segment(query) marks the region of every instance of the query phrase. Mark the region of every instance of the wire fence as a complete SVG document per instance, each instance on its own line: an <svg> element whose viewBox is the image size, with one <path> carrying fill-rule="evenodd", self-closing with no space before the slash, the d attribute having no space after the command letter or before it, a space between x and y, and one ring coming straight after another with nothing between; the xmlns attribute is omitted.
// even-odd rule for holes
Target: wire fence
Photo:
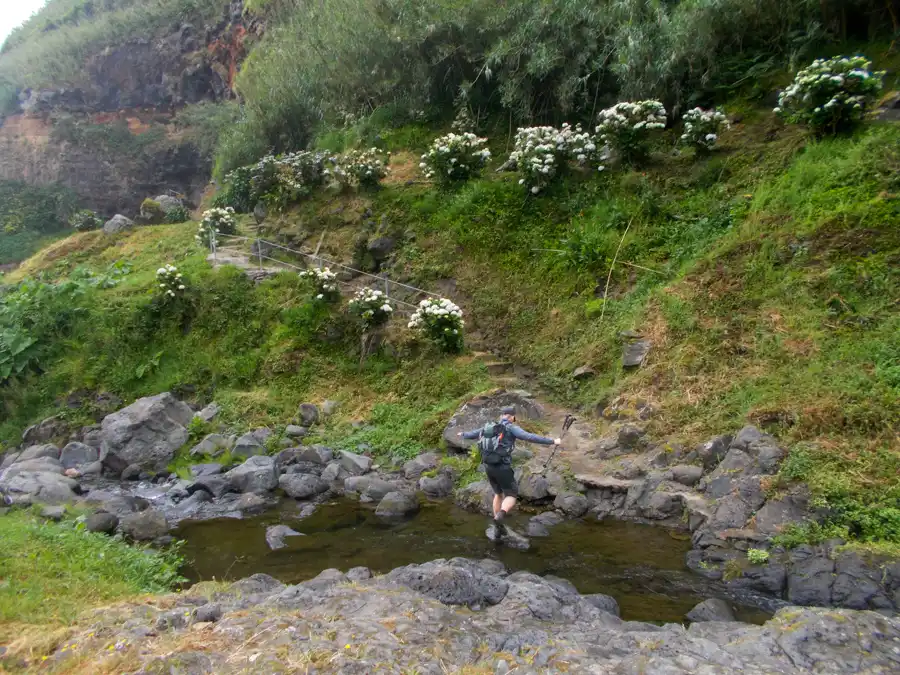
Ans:
<svg viewBox="0 0 900 675"><path fill-rule="evenodd" d="M290 270L303 271L313 267L321 268L326 267L337 274L337 283L352 290L358 290L366 285L383 291L386 297L398 306L398 311L408 315L418 308L417 302L428 297L439 298L438 294L391 279L385 274L373 274L333 260L318 254L318 249L312 253L295 249L257 237L218 234L210 240L210 249L213 265L234 264L250 269L256 268L260 273Z"/></svg>

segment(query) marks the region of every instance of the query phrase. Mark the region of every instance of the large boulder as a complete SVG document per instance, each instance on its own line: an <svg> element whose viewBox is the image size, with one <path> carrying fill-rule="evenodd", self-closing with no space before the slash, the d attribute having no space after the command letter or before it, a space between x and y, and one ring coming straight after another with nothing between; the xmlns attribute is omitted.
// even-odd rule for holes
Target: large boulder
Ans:
<svg viewBox="0 0 900 675"><path fill-rule="evenodd" d="M453 477L449 471L440 471L436 477L423 476L419 480L418 487L425 495L428 499L442 499L452 494L454 487Z"/></svg>
<svg viewBox="0 0 900 675"><path fill-rule="evenodd" d="M349 476L344 481L344 490L345 494L359 496L362 501L371 502L380 502L387 494L396 490L397 486L393 483L383 480L373 476Z"/></svg>
<svg viewBox="0 0 900 675"><path fill-rule="evenodd" d="M256 455L263 455L267 453L267 448L266 444L269 438L273 434L271 430L267 428L258 428L239 437L235 442L231 450L233 455L239 457L248 457Z"/></svg>
<svg viewBox="0 0 900 675"><path fill-rule="evenodd" d="M554 506L568 516L573 518L577 518L583 515L587 512L589 504L587 499L584 495L574 492L565 492L558 495L554 501Z"/></svg>
<svg viewBox="0 0 900 675"><path fill-rule="evenodd" d="M155 509L146 509L146 510L126 515L120 519L119 526L122 532L136 541L148 541L156 539L168 533L169 526L166 517L162 512Z"/></svg>
<svg viewBox="0 0 900 675"><path fill-rule="evenodd" d="M206 456L215 458L234 447L235 443L234 437L230 437L215 433L208 435L190 450L191 457L201 457Z"/></svg>
<svg viewBox="0 0 900 675"><path fill-rule="evenodd" d="M179 199L173 196L164 194L154 197L152 201L157 203L165 214L168 214L184 206L183 202Z"/></svg>
<svg viewBox="0 0 900 675"><path fill-rule="evenodd" d="M404 477L409 480L418 480L424 472L429 471L436 468L440 461L440 457L437 453L429 452L420 455L406 462L403 467L404 471Z"/></svg>
<svg viewBox="0 0 900 675"><path fill-rule="evenodd" d="M49 444L30 446L22 451L15 462L19 463L29 460L44 458L52 458L58 460L60 457L60 451L57 446Z"/></svg>
<svg viewBox="0 0 900 675"><path fill-rule="evenodd" d="M189 434L187 428L193 416L192 410L184 403L175 398L170 392L139 399L130 405L105 417L102 422L102 453L113 453L127 464L136 464L145 469L156 471L164 470L177 450L187 442Z"/></svg>
<svg viewBox="0 0 900 675"><path fill-rule="evenodd" d="M685 617L692 622L735 621L737 620L731 607L728 603L723 600L716 598L712 598L704 601L695 606Z"/></svg>
<svg viewBox="0 0 900 675"><path fill-rule="evenodd" d="M108 534L113 534L119 524L119 520L117 516L113 514L101 511L88 516L85 521L85 528L90 532Z"/></svg>
<svg viewBox="0 0 900 675"><path fill-rule="evenodd" d="M43 419L40 423L31 426L26 429L22 436L22 442L25 447L44 444L54 441L62 439L67 436L70 430L69 425L65 420L58 416Z"/></svg>
<svg viewBox="0 0 900 675"><path fill-rule="evenodd" d="M527 391L507 391L503 390L493 394L479 396L462 405L449 421L443 433L443 438L449 448L459 451L469 448L476 441L462 439L457 434L463 431L469 431L483 427L487 422L496 421L499 417L502 408L506 406L516 406L517 417L524 419L540 419L544 417L544 410Z"/></svg>
<svg viewBox="0 0 900 675"><path fill-rule="evenodd" d="M99 453L98 449L79 442L71 442L64 447L61 452L60 457L61 464L65 469L78 468L91 464L99 460Z"/></svg>
<svg viewBox="0 0 900 675"><path fill-rule="evenodd" d="M351 476L360 476L370 471L372 464L371 458L344 450L339 451L338 460L342 468Z"/></svg>
<svg viewBox="0 0 900 675"><path fill-rule="evenodd" d="M117 214L104 223L103 230L104 234L111 235L117 234L128 230L134 227L134 221L121 214Z"/></svg>
<svg viewBox="0 0 900 675"><path fill-rule="evenodd" d="M303 403L299 405L297 417L303 427L308 427L315 425L319 420L319 411L318 407L310 403Z"/></svg>
<svg viewBox="0 0 900 675"><path fill-rule="evenodd" d="M493 515L493 503L494 493L488 481L484 480L471 483L456 490L455 497L456 504L462 508L490 515Z"/></svg>
<svg viewBox="0 0 900 675"><path fill-rule="evenodd" d="M274 490L278 485L278 476L274 458L266 456L257 455L249 458L242 464L226 473L225 477L237 492L250 492L259 493Z"/></svg>
<svg viewBox="0 0 900 675"><path fill-rule="evenodd" d="M582 596L585 600L598 609L616 616L620 616L620 609L617 601L611 596L597 593L599 594L591 594Z"/></svg>
<svg viewBox="0 0 900 675"><path fill-rule="evenodd" d="M15 466L6 470L0 480L0 492L4 493L9 497L13 504L26 505L38 503L49 504L61 504L73 502L78 498L76 493L77 483L72 479L61 475L61 471L51 470L37 471L25 469L14 470ZM32 460L37 463L43 460Z"/></svg>
<svg viewBox="0 0 900 675"><path fill-rule="evenodd" d="M296 499L309 499L328 490L328 484L319 477L313 474L295 473L293 474L284 474L278 480L278 486L289 496Z"/></svg>
<svg viewBox="0 0 900 675"><path fill-rule="evenodd" d="M380 517L389 518L396 518L410 515L418 511L419 507L419 503L415 495L395 491L389 493L382 498L376 509L376 515Z"/></svg>

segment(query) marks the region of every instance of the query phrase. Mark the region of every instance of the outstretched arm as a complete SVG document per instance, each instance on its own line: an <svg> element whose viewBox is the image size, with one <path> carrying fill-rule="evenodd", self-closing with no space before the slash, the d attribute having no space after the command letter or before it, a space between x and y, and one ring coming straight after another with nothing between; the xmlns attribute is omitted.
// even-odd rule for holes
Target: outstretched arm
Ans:
<svg viewBox="0 0 900 675"><path fill-rule="evenodd" d="M509 430L517 440L545 445L552 445L556 442L554 439L533 434L526 431L517 425L513 424L509 424L508 427Z"/></svg>
<svg viewBox="0 0 900 675"><path fill-rule="evenodd" d="M477 429L471 431L458 433L465 439L473 440L478 438L481 432L481 429Z"/></svg>

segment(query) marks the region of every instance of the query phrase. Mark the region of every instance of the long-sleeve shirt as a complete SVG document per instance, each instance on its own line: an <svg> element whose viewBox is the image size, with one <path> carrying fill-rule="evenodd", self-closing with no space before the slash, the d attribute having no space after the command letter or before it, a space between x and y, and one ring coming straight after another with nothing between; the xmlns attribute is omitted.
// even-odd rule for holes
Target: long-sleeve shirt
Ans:
<svg viewBox="0 0 900 675"><path fill-rule="evenodd" d="M505 422L504 426L512 436L514 440L518 440L545 445L553 445L554 439L549 438L527 432L516 424ZM481 428L461 434L463 438L471 440L479 438L481 434Z"/></svg>

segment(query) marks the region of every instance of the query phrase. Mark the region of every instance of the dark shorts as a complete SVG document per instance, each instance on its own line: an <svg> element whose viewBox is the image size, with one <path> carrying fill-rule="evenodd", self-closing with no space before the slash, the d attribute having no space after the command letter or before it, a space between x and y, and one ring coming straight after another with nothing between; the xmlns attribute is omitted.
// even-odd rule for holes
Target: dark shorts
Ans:
<svg viewBox="0 0 900 675"><path fill-rule="evenodd" d="M485 464L486 474L490 484L495 494L503 494L504 496L515 497L518 495L518 488L516 483L512 466L507 464L499 465L491 465Z"/></svg>

